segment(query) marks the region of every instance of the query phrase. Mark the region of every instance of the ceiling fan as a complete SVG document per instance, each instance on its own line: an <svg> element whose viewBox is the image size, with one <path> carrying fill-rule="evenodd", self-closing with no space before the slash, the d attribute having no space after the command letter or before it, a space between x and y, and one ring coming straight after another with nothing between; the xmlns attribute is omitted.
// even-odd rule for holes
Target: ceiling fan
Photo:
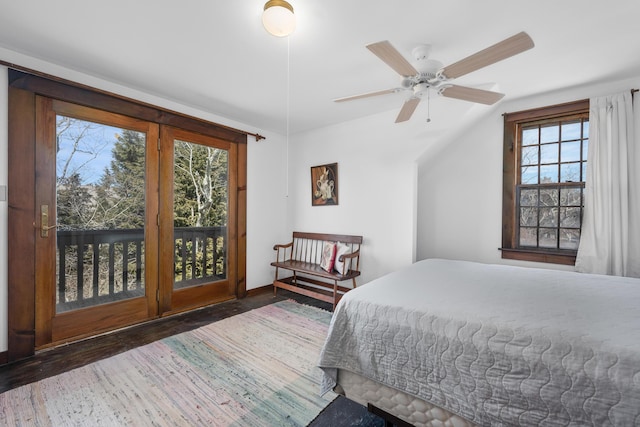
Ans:
<svg viewBox="0 0 640 427"><path fill-rule="evenodd" d="M395 121L397 123L409 120L423 97L432 89L442 96L490 105L500 100L505 94L496 92L451 84L452 80L525 51L534 47L534 43L528 34L523 31L517 34L443 68L442 62L428 58L430 51L430 45L420 45L413 49L412 53L415 59L413 65L403 57L401 53L391 45L390 41L382 41L365 46L399 74L402 78L400 87L334 99L335 102L341 102L410 90L414 93L404 103Z"/></svg>

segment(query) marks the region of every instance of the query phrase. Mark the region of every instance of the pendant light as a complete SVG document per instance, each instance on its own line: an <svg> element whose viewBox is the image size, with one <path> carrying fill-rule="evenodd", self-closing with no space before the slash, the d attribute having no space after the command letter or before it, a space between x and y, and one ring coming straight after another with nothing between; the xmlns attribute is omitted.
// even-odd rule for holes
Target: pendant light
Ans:
<svg viewBox="0 0 640 427"><path fill-rule="evenodd" d="M296 21L293 8L287 1L281 0L270 0L265 3L262 18L263 25L268 32L273 35L279 37L285 37L291 34L296 29Z"/></svg>

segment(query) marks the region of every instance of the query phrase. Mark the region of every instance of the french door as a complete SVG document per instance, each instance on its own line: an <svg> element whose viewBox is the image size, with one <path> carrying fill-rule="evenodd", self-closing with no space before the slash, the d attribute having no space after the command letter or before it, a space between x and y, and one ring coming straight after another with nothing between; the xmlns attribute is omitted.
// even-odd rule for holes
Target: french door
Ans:
<svg viewBox="0 0 640 427"><path fill-rule="evenodd" d="M236 271L236 193L229 190L236 187L237 145L213 137L44 97L36 97L35 212L35 298L35 347L41 348L235 297Z"/></svg>
<svg viewBox="0 0 640 427"><path fill-rule="evenodd" d="M161 313L181 311L202 305L203 301L210 302L230 299L235 296L236 270L227 266L236 264L237 244L236 228L237 210L236 193L228 190L236 187L237 145L195 133L162 125L160 144L160 213L159 218L160 236L160 288L159 309Z"/></svg>

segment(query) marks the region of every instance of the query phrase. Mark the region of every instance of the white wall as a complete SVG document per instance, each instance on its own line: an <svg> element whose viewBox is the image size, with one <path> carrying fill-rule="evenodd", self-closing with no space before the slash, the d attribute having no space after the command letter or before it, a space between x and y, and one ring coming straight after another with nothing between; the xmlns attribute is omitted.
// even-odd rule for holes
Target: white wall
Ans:
<svg viewBox="0 0 640 427"><path fill-rule="evenodd" d="M367 124L369 120L362 120L297 136L290 143L290 184L289 207L292 213L290 230L330 233L363 235L364 241L360 259L362 273L361 284L390 271L411 263L413 259L413 246L412 241L415 207L415 165L412 160L388 149L390 138L371 134ZM310 168L314 166L338 162L338 206L312 206Z"/></svg>
<svg viewBox="0 0 640 427"><path fill-rule="evenodd" d="M247 208L247 290L270 284L273 279L273 272L269 264L273 259L273 244L287 236L287 198L285 192L286 184L284 172L286 167L285 137L281 135L254 128L250 125L231 121L223 117L169 100L128 88L0 48L0 58L8 62L124 96L164 108L228 126L262 134L267 138L256 143L253 137L248 137ZM7 247L6 234L7 202L0 201L0 352L7 350ZM0 185L7 185L7 67L0 67Z"/></svg>
<svg viewBox="0 0 640 427"><path fill-rule="evenodd" d="M364 241L361 254L362 284L416 261L416 246L417 207L420 197L417 176L417 160L426 152L436 155L442 148L440 142L456 129L471 123L487 110L486 106L475 107L471 104L445 98L431 99L431 122L426 123L427 107L422 102L409 122L394 124L402 98L389 99L389 107L398 107L376 115L294 135L289 145L290 185L289 207L292 213L290 230L363 235ZM311 206L310 166L338 162L339 190L339 206ZM352 108L346 102L342 108Z"/></svg>
<svg viewBox="0 0 640 427"><path fill-rule="evenodd" d="M417 258L422 259L434 257L449 258L492 263L498 263L573 270L573 267L502 260L498 249L501 245L501 237L503 113L524 110L614 93L640 87L640 77L606 84L575 88L505 103L490 111L484 119L480 120L471 128L466 128L446 141L446 147L435 156L423 158L419 167L418 190L419 194L418 211L418 241Z"/></svg>
<svg viewBox="0 0 640 427"><path fill-rule="evenodd" d="M288 225L286 167L286 151L285 139L279 134L265 134L266 139L256 142L250 142L247 155L247 180L248 184L247 195L247 290L271 284L273 280L274 271L270 264L274 259L273 245L287 239Z"/></svg>
<svg viewBox="0 0 640 427"><path fill-rule="evenodd" d="M417 129L409 124L405 126L393 124L397 110L308 132L294 135L289 145L290 184L289 207L292 213L289 230L362 235L364 240L361 252L361 284L413 262L415 258L414 234L416 205L416 170L415 158L423 149L423 144L413 136ZM312 206L310 168L314 166L338 162L338 206Z"/></svg>

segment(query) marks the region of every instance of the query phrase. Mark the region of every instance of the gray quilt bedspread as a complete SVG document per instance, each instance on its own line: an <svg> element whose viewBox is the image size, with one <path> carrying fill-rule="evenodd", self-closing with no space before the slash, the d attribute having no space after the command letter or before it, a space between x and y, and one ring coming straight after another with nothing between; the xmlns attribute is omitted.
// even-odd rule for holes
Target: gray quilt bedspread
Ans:
<svg viewBox="0 0 640 427"><path fill-rule="evenodd" d="M481 425L562 425L627 426L640 425L640 280L569 272L431 259L421 261L407 268L378 279L347 293L336 308L319 363L324 372L323 393L336 386L337 369L345 369L428 401Z"/></svg>

